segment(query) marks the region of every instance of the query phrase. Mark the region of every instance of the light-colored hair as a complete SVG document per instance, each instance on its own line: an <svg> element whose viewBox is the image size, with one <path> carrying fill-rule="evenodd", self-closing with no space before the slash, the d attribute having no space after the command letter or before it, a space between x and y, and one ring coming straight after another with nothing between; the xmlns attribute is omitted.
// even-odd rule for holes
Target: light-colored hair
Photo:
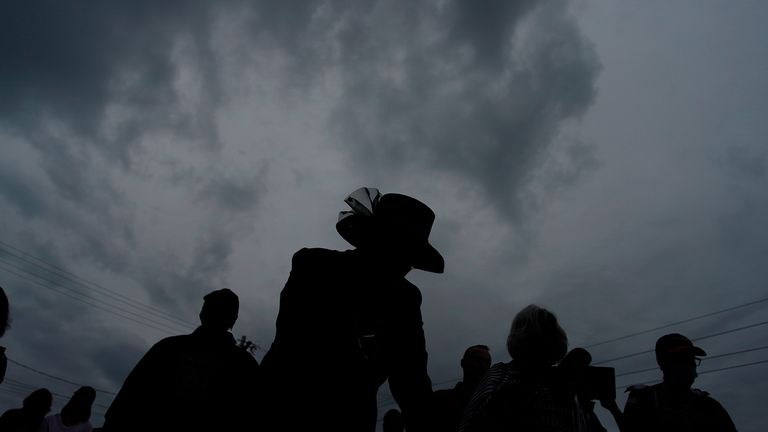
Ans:
<svg viewBox="0 0 768 432"><path fill-rule="evenodd" d="M523 359L526 363L551 365L556 363L564 357L567 351L568 341L566 333L560 326L555 315L550 311L535 305L529 305L521 310L512 321L510 332L507 339L507 349L512 358L519 361Z"/></svg>

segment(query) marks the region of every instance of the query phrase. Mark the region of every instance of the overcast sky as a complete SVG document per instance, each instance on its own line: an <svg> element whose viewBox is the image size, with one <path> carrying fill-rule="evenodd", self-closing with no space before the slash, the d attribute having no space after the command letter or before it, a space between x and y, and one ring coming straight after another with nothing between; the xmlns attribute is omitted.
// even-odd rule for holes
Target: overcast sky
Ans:
<svg viewBox="0 0 768 432"><path fill-rule="evenodd" d="M347 249L333 227L346 195L362 185L412 195L431 206L437 215L431 241L446 258L446 274L411 273L408 278L421 288L432 381L446 389L460 376L459 359L467 345L488 343L496 361L509 361L503 344L513 315L532 301L557 312L573 346L584 346L767 297L768 265L768 145L768 4L760 1L387 1L135 1L68 2L3 1L0 12L0 282L11 298L13 326L3 339L10 359L62 378L114 392L147 348L163 337L194 329L204 293L226 286L241 296L240 318L233 331L269 348L281 289L287 277L292 253L305 246ZM740 431L760 431L768 425L763 406L768 363L701 375L696 383L726 406ZM695 338L767 321L766 303L591 348L596 362L652 348L657 337L674 330ZM18 406L29 386L44 386L67 397L77 388L11 364L0 392L0 411ZM712 356L768 346L765 325L699 341ZM768 360L768 349L705 360L700 371ZM655 366L652 353L609 363L619 374ZM658 371L617 377L617 385L657 380ZM111 396L100 392L94 422L98 424ZM41 270L43 262L72 272L64 277ZM380 391L381 414L390 407L386 385ZM612 421L600 411L605 426L616 431ZM67 400L57 398L54 413Z"/></svg>

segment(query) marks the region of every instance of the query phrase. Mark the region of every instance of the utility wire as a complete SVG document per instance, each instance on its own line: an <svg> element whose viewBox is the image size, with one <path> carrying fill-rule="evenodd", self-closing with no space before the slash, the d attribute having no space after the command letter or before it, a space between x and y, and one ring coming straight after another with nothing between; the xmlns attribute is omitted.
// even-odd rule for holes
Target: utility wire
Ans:
<svg viewBox="0 0 768 432"><path fill-rule="evenodd" d="M141 312L164 320L177 327L189 328L194 326L190 324L147 309L143 306L138 306L115 295L109 292L103 292L101 287L94 288L65 275L53 271L32 261L28 260L23 257L7 252L0 247L0 252L11 256L17 260L32 266L37 270L41 270L57 278L57 283L81 295L88 296L98 301L112 305L112 304L103 300L92 297L91 293L99 294L106 297L112 301L116 301ZM51 281L28 268L6 258L0 258L0 261L12 266L17 269L45 280ZM59 282L58 279L62 279L74 284L75 287L83 288L86 292L69 287ZM167 325L165 322L161 324Z"/></svg>
<svg viewBox="0 0 768 432"><path fill-rule="evenodd" d="M768 321L761 321L763 322L756 323L727 330L699 337L692 339L692 341L698 341L728 334L753 328L761 326L768 324ZM624 355L592 363L594 365L599 365L637 356L644 354L651 353L655 351L654 349L650 349Z"/></svg>
<svg viewBox="0 0 768 432"><path fill-rule="evenodd" d="M8 361L16 365L36 373L47 377L53 379L72 385L79 387L83 387L85 385L62 378L57 376L37 369L12 359L8 357ZM98 392L111 395L116 396L116 393L108 390L93 388Z"/></svg>
<svg viewBox="0 0 768 432"><path fill-rule="evenodd" d="M764 359L766 360L761 360L752 362L729 366L697 372L699 376L707 374L715 373L729 370L742 368L762 364L768 363L768 359ZM653 384L661 382L661 380L654 380L636 384L641 384L646 385ZM628 387L628 385L620 385L615 387L617 390L623 388Z"/></svg>
<svg viewBox="0 0 768 432"><path fill-rule="evenodd" d="M768 297L764 297L756 300L731 307L696 316L648 329L632 333L622 336L605 340L585 346L585 348L590 348L614 342L649 333L686 323L728 312L740 309L749 306L761 303L768 302Z"/></svg>
<svg viewBox="0 0 768 432"><path fill-rule="evenodd" d="M81 285L87 285L98 290L100 294L113 298L118 301L138 309L143 309L145 312L170 321L174 321L181 325L196 327L195 323L173 316L162 310L151 305L143 303L80 276L64 268L57 266L5 242L0 241L0 250L4 253L12 256L29 264L34 265L50 273L53 273L60 277ZM1 248L14 250L16 253L10 252Z"/></svg>
<svg viewBox="0 0 768 432"><path fill-rule="evenodd" d="M15 386L14 390L22 392L26 392L25 394L27 395L36 390L45 387L32 385L21 381L10 378L7 378L5 383L3 384L4 386L7 384L11 386ZM71 396L67 396L62 394L51 391L51 394L55 397L57 397L68 401ZM110 407L95 402L91 405L106 409Z"/></svg>
<svg viewBox="0 0 768 432"><path fill-rule="evenodd" d="M148 322L161 326L177 333L190 330L189 328L183 328L179 325L174 323L170 324L154 320L143 315L126 309L101 299L94 297L89 294L60 283L57 281L46 278L22 266L10 263L0 258L0 264L6 266L10 266L31 276L51 284L98 303L106 307L110 307L122 312L147 321Z"/></svg>
<svg viewBox="0 0 768 432"><path fill-rule="evenodd" d="M136 323L158 330L167 334L175 334L179 332L167 329L155 326L144 321L137 320L130 317L100 306L97 304L89 302L83 298L77 297L63 291L57 290L55 284L49 285L42 284L38 281L9 269L5 268L0 263L0 269L17 277L42 287L53 291L70 298L81 302L88 305L123 318Z"/></svg>
<svg viewBox="0 0 768 432"><path fill-rule="evenodd" d="M722 354L707 356L703 359L708 361L713 359L722 358L745 353L768 349L768 345L759 347L748 349L731 352ZM658 366L649 368L642 369L616 374L615 377L618 377L636 374L652 371L658 370Z"/></svg>

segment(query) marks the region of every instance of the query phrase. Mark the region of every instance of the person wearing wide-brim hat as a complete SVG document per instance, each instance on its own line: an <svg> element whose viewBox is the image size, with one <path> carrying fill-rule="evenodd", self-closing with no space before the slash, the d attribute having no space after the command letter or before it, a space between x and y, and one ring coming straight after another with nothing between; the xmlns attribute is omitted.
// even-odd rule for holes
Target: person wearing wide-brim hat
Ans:
<svg viewBox="0 0 768 432"><path fill-rule="evenodd" d="M377 419L377 390L386 379L409 431L424 430L431 387L431 382L427 374L427 355L420 311L421 292L404 277L413 268L441 274L444 268L443 258L428 241L435 214L429 207L412 197L393 193L381 195L375 188L360 188L345 200L352 210L341 212L336 228L340 235L356 248L351 250L303 249L294 254L290 276L281 294L274 342L262 362L266 384L266 408L270 430L303 430L328 428L339 431L374 431Z"/></svg>

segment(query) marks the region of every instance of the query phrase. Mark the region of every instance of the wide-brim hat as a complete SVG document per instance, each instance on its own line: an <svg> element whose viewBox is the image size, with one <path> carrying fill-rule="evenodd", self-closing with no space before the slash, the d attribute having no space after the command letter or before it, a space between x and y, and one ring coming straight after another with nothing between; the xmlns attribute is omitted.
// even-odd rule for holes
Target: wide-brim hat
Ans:
<svg viewBox="0 0 768 432"><path fill-rule="evenodd" d="M429 242L429 235L436 215L427 205L416 199L406 195L394 193L382 194L375 188L360 188L348 196L345 200L352 210L341 212L336 227L340 235L353 246L359 247L369 238L372 230L383 229L397 237L405 253L409 256L411 267L436 273L444 272L444 258Z"/></svg>

